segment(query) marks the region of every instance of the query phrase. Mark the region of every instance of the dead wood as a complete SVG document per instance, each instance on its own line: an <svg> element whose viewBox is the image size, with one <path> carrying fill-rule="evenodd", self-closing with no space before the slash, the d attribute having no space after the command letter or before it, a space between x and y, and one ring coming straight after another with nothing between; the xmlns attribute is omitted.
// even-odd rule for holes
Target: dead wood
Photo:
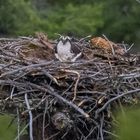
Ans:
<svg viewBox="0 0 140 140"><path fill-rule="evenodd" d="M16 115L19 121L18 132L16 139L27 137L27 135L23 135L24 130L27 130L29 140L87 140L96 139L107 140L112 137L118 137L115 133L111 132L112 128L115 124L113 115L113 111L120 107L122 105L130 106L139 103L140 96L140 56L135 54L128 53L126 49L121 48L125 44L117 46L117 44L111 42L107 39L97 38L92 39L90 43L87 38L80 39L76 39L72 42L81 49L83 55L81 59L75 62L63 63L57 60L54 55L54 45L56 45L57 41L50 40L42 34L37 34L37 37L23 37L15 39L1 38L0 41L0 108L2 113L11 113ZM25 122L25 127L21 129L22 122Z"/></svg>

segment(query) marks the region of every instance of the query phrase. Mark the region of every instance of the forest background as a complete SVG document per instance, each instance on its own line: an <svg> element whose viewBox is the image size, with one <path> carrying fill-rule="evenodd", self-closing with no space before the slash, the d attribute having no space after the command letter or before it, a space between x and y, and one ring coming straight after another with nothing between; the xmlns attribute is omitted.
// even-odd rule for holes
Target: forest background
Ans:
<svg viewBox="0 0 140 140"><path fill-rule="evenodd" d="M44 32L48 34L49 38L58 38L54 33L65 34L71 34L77 37L83 37L88 35L99 36L106 35L108 39L114 42L124 43L128 43L130 46L133 42L134 44L133 50L140 50L140 0L131 0L0 0L0 37L13 37L34 35L34 33L39 31ZM140 112L130 111L130 117L127 115L120 118L122 122L120 126L120 135L123 135L121 140L134 139L139 139L139 132ZM1 115L0 118L0 140L9 140L14 139L16 132L16 127L12 125L9 129L8 125L10 121L9 120L9 115L5 116ZM126 131L124 134L124 128L127 127Z"/></svg>
<svg viewBox="0 0 140 140"><path fill-rule="evenodd" d="M140 49L139 45L140 43L140 22L139 18L140 14L140 2L135 0L119 0L115 1L109 0L103 1L105 0L0 0L0 36L13 36L11 37L17 36L32 35L36 32L41 31L46 32L49 36L54 38L56 37L54 33L66 34L69 33L76 36L82 37L90 34L94 36L100 36L104 34L111 40L115 42L119 42L119 43L123 42L130 44L134 43L135 48Z"/></svg>

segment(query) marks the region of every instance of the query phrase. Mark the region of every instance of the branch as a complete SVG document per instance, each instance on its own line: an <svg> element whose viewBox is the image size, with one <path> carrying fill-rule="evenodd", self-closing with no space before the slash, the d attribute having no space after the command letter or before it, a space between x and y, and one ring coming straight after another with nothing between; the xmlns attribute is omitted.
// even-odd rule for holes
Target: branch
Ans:
<svg viewBox="0 0 140 140"><path fill-rule="evenodd" d="M66 104L67 104L73 108L86 118L89 118L89 115L86 113L80 108L75 104L70 101L67 100L55 92L50 90L51 89L47 89L38 85L31 83L27 83L34 88L36 88L40 90L48 93L53 96L54 96L65 103Z"/></svg>
<svg viewBox="0 0 140 140"><path fill-rule="evenodd" d="M109 100L109 101L104 104L104 106L96 111L95 116L97 117L98 114L104 110L105 110L105 109L108 105L114 101L119 99L120 98L129 94L132 94L140 91L140 89L135 89L137 90L132 90L125 93L122 93L122 94L115 97Z"/></svg>
<svg viewBox="0 0 140 140"><path fill-rule="evenodd" d="M30 110L30 106L28 100L27 94L25 94L25 101L27 108L29 111L29 116L30 120L29 125L30 132L29 130L30 134L30 140L33 140L33 119L32 112Z"/></svg>

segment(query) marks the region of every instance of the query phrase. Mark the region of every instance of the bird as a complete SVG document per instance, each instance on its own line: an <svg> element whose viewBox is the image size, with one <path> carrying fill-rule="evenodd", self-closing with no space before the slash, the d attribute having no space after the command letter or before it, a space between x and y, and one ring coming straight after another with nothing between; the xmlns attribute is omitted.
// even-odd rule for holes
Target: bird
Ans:
<svg viewBox="0 0 140 140"><path fill-rule="evenodd" d="M60 36L60 37L56 46L55 47L55 56L59 61L64 62L74 62L79 58L82 56L82 52L81 51L78 47L73 44L72 43L72 38L71 38L68 36Z"/></svg>
<svg viewBox="0 0 140 140"><path fill-rule="evenodd" d="M110 41L105 38L105 39L101 37L95 37L91 39L92 48L95 48L103 51L103 53L111 54L115 53L117 55L124 55L126 52L124 48L123 49L122 45L114 43L115 42Z"/></svg>

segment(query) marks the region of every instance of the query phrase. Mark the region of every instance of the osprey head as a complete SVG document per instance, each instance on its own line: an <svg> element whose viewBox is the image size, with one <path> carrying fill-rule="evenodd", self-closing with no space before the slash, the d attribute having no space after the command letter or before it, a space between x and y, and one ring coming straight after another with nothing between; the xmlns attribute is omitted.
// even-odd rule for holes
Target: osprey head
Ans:
<svg viewBox="0 0 140 140"><path fill-rule="evenodd" d="M71 38L68 36L62 36L59 38L60 42L61 40L64 46L66 43L71 41Z"/></svg>

